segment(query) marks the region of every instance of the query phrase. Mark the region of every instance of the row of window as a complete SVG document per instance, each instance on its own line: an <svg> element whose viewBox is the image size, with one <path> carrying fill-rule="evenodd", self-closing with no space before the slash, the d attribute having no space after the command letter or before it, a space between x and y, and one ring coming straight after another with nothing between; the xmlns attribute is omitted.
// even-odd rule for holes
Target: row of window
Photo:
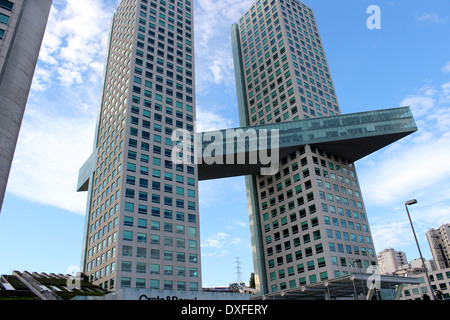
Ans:
<svg viewBox="0 0 450 320"><path fill-rule="evenodd" d="M166 193L172 194L175 191L176 196L185 196L185 195L189 198L196 198L195 190L189 189L185 190L185 188L178 186L174 187L170 184L164 184L162 189L160 181L152 181L151 189L157 191L163 191ZM147 201L148 199L148 192L144 191L138 191L137 199ZM126 183L133 186L136 185L136 179L134 176L126 175ZM139 187L145 188L149 188L148 180L143 178L139 178ZM129 198L135 198L136 190L127 188L125 197ZM168 173L166 180L171 181L171 177Z"/></svg>
<svg viewBox="0 0 450 320"><path fill-rule="evenodd" d="M0 0L0 8L7 9L5 10L12 11L13 7L14 7L14 3L8 0Z"/></svg>
<svg viewBox="0 0 450 320"><path fill-rule="evenodd" d="M173 261L182 262L197 263L197 254L193 253L177 252L173 253L175 252L168 250L163 250L163 260L166 261ZM151 250L150 258L153 260L159 260L160 258L160 250L158 249L151 249L150 252ZM131 262L130 264L130 268L125 271L127 271L131 272ZM145 267L145 263L141 263L140 265L144 265Z"/></svg>
<svg viewBox="0 0 450 320"><path fill-rule="evenodd" d="M167 222L162 223L159 221L151 220L148 226L148 219L139 218L135 219L134 217L130 216L124 216L124 222L123 222L125 226L136 227L143 229L150 229L156 231L164 230L164 232L172 233L174 230L173 223ZM181 212L177 212L177 221L184 221L184 213ZM196 216L190 214L188 222L195 223L196 221ZM175 229L178 234L179 232L180 234L178 224ZM184 228L180 230L184 235ZM189 245L189 248L194 248L193 246ZM156 240L159 242L159 235ZM163 226L161 229L161 223ZM172 238L168 238L169 240ZM153 237L152 242L153 244Z"/></svg>
<svg viewBox="0 0 450 320"><path fill-rule="evenodd" d="M305 263L301 263L295 266L291 266L285 269L281 269L268 273L268 280L272 282L277 282L288 277L292 278L286 282L282 282L279 284L272 284L271 287L272 292L276 292L280 290L284 290L288 288L293 288L315 283L318 281L324 281L328 279L328 272L326 271L320 272L320 269L326 267L326 263L325 258L320 258L316 260L311 260ZM345 275L349 273L348 271L334 270L334 277L338 277L342 275ZM366 268L375 263L374 261L364 260L363 263ZM296 276L301 275L306 272L310 274L306 277L301 277L297 279L293 278ZM337 266L338 257L332 257L332 264ZM339 260L344 261L341 266L347 266L346 258L342 258ZM319 274L313 273L315 270L319 270Z"/></svg>
<svg viewBox="0 0 450 320"><path fill-rule="evenodd" d="M326 263L325 258L320 258L316 260L311 260L305 263L298 264L296 267L292 266L287 268L288 269L280 269L276 272L271 272L269 273L269 277L271 281L274 281L278 279L282 279L288 276L290 277L295 275L296 274L301 274L305 272L306 271L312 271L318 268L318 269L326 267Z"/></svg>
<svg viewBox="0 0 450 320"><path fill-rule="evenodd" d="M304 286L307 284L311 284L315 283L319 281L324 281L328 279L328 273L327 271L323 271L318 274L311 274L307 277L301 277L297 279L292 279L287 282L282 282L279 284L272 284L270 287L271 292L277 292L288 289L289 288L295 288L299 287Z"/></svg>
<svg viewBox="0 0 450 320"><path fill-rule="evenodd" d="M122 277L120 282L121 287L130 288L130 287L139 288L159 289L170 290L180 290L184 291L188 290L193 291L199 291L199 282L189 282L189 287L188 289L186 281L161 280L157 279L135 278L135 282L132 284L132 277ZM108 268L108 275L109 273L109 265L107 268L103 268L90 275L90 282L98 281L106 275L104 270ZM112 290L115 286L115 278L113 276L111 279L98 283L101 288ZM198 272L196 268L189 268L189 276L194 278L198 278ZM176 272L176 276L186 276L186 270L183 270L182 267L177 267ZM114 273L114 268L113 270L110 274ZM146 287L148 283L149 287ZM176 284L176 287L173 285Z"/></svg>
<svg viewBox="0 0 450 320"><path fill-rule="evenodd" d="M360 223L349 220L341 219L339 219L332 217L331 220L329 216L324 216L324 221L325 225L331 225L342 228L340 230L344 229L357 230L357 231L369 233L369 229L367 225L365 224L360 224ZM356 212L352 212L357 215L358 213ZM351 215L350 218L352 218Z"/></svg>
<svg viewBox="0 0 450 320"><path fill-rule="evenodd" d="M4 38L6 30L2 28L5 28L9 21L9 16L2 13L0 13L0 40L2 40ZM0 0L0 7L9 11L12 11L14 5L15 4L7 0Z"/></svg>
<svg viewBox="0 0 450 320"><path fill-rule="evenodd" d="M339 243L329 242L329 246L330 252L336 252L350 254L366 256L373 257L375 256L373 248L370 247L368 248L356 246L353 246L345 244L346 245ZM369 245L371 245L370 238L366 237L367 242L365 242ZM351 237L353 242L357 242L356 237L355 238ZM364 243L363 239L358 237L358 240L362 240L359 242ZM345 247L345 252L344 249L344 245Z"/></svg>
<svg viewBox="0 0 450 320"><path fill-rule="evenodd" d="M121 277L121 288L128 288L132 287L137 288L144 288L164 290L198 291L199 290L199 286L198 282L189 282L189 289L185 281L164 280L154 279L136 278L134 284L131 277Z"/></svg>
<svg viewBox="0 0 450 320"><path fill-rule="evenodd" d="M124 272L148 273L154 275L158 275L162 274L166 276L173 276L173 275L181 277L185 277L198 278L198 268L189 267L187 268L182 266L162 265L162 269L160 264L147 264L143 262L136 262L133 270L133 262L129 261L122 261L121 271Z"/></svg>
<svg viewBox="0 0 450 320"><path fill-rule="evenodd" d="M304 257L308 257L322 253L325 250L321 242L313 246L302 249L291 253L285 254L284 256L280 255L274 259L268 260L268 267L271 268L275 267L275 261L277 266L281 266L286 263L290 263L294 261L294 258L297 261L303 259ZM346 244L337 244L329 241L329 248L330 252L336 252L355 255L360 255L373 258L375 257L373 248L369 248L358 246L353 246ZM291 242L289 241L284 242L284 245L279 244L274 247L267 247L267 255L270 256L281 253L286 253L287 251L300 246L300 238L295 238L293 241L294 248L291 248ZM306 234L303 238L305 245L311 241L309 234ZM320 233L316 232L313 235L315 240L320 240ZM347 266L347 263L341 261L341 266ZM333 265L338 265L333 262Z"/></svg>
<svg viewBox="0 0 450 320"><path fill-rule="evenodd" d="M175 226L171 223L163 223L164 228L164 232L169 233L173 232L180 235L185 235L187 230L187 236L197 237L197 228L192 226L188 226L176 224ZM140 243L147 243L148 234L144 232L138 232L126 230L123 230L123 235L122 240L127 241L134 241ZM169 238L164 240L162 243L160 235L152 234L149 242L152 244L164 244L166 240L170 240ZM196 247L195 240L190 244ZM154 226L159 228L159 225L155 224L151 226ZM125 225L127 225L127 220L125 220ZM191 249L194 247L190 247Z"/></svg>
<svg viewBox="0 0 450 320"><path fill-rule="evenodd" d="M163 178L167 181L175 181L182 184L186 182L190 186L195 186L195 179L191 177L187 177L183 175L177 174L174 175L171 171L162 171L159 169L153 168L151 174L152 177L157 178ZM142 175L149 176L150 174L150 168L146 165L137 164L129 162L127 162L127 166L126 170L130 173L134 173L138 172ZM161 155L161 148L157 146L153 146L152 150L154 155ZM172 150L168 149L165 149L164 157L171 157ZM172 169L168 164L166 167L166 160L165 162L165 169ZM141 153L141 162L147 162L142 160L143 158ZM141 181L145 184L145 179ZM142 151L150 151L145 149Z"/></svg>

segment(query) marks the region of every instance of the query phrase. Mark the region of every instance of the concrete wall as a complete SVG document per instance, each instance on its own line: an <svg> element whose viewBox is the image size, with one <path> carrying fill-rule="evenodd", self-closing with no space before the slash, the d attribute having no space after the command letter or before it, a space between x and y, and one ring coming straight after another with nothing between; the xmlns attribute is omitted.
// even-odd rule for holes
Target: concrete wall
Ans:
<svg viewBox="0 0 450 320"><path fill-rule="evenodd" d="M13 157L34 73L35 68L51 5L52 0L24 0L22 6L19 5L22 1L16 1L9 23L10 27L6 30L8 34L6 40L10 43L4 43L1 50L4 62L0 71L0 211L3 200Z"/></svg>

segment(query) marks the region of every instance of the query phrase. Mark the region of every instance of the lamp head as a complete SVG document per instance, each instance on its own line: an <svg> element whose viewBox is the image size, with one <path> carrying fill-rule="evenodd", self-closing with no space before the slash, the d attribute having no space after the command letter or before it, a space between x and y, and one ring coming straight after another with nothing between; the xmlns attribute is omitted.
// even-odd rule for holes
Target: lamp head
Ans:
<svg viewBox="0 0 450 320"><path fill-rule="evenodd" d="M406 201L405 204L406 205L412 205L417 203L417 200L415 199L411 199L413 200Z"/></svg>

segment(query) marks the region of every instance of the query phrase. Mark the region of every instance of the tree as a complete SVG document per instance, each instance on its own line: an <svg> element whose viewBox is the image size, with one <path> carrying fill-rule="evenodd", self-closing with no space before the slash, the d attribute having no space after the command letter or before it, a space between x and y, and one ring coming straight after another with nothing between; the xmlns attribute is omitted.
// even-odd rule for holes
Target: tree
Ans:
<svg viewBox="0 0 450 320"><path fill-rule="evenodd" d="M242 283L233 283L229 284L229 287L232 292L240 292L243 287L245 287L245 283L241 282Z"/></svg>
<svg viewBox="0 0 450 320"><path fill-rule="evenodd" d="M255 279L254 273L252 271L251 276L249 282L249 287L254 289L256 288Z"/></svg>

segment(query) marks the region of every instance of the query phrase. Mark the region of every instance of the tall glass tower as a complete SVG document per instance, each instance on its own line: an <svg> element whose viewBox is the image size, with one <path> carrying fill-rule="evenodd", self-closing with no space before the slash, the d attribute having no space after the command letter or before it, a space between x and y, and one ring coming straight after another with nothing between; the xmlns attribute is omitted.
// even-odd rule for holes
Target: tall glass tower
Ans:
<svg viewBox="0 0 450 320"><path fill-rule="evenodd" d="M139 288L195 291L201 289L197 170L194 166L173 164L171 160L173 129L182 128L193 132L195 109L193 3L188 0L122 0L111 22L107 57L93 153L79 171L78 191L88 191L82 262L83 272L88 276L90 281L109 290L117 290L121 288Z"/></svg>
<svg viewBox="0 0 450 320"><path fill-rule="evenodd" d="M246 175L255 275L258 293L265 294L303 286L348 274L377 264L373 241L354 164L349 160L308 144L280 160L279 172L272 176ZM231 29L240 121L240 125L245 127L281 122L339 115L341 111L314 14L311 8L296 0L257 0Z"/></svg>

